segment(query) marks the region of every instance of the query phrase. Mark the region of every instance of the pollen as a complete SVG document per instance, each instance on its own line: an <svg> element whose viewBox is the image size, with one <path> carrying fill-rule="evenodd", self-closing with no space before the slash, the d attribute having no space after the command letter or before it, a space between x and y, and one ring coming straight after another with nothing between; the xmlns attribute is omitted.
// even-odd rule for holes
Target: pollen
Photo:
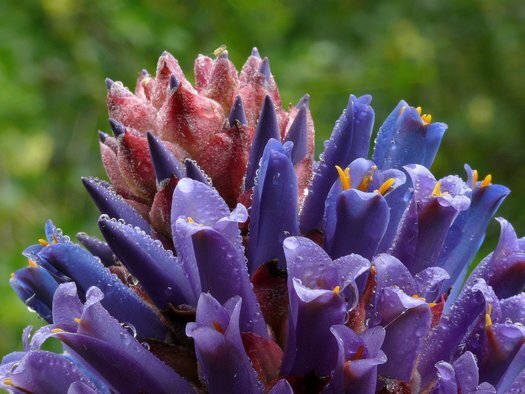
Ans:
<svg viewBox="0 0 525 394"><path fill-rule="evenodd" d="M444 194L441 191L441 183L439 180L435 185L432 192L432 196L435 197L441 196Z"/></svg>
<svg viewBox="0 0 525 394"><path fill-rule="evenodd" d="M14 386L14 385L11 378L7 377L9 378L5 378L3 382L5 384L3 385L10 386Z"/></svg>
<svg viewBox="0 0 525 394"><path fill-rule="evenodd" d="M491 328L492 324L492 320L490 314L491 316L492 309L492 305L490 304L488 304L487 309L485 316L485 322L486 328Z"/></svg>
<svg viewBox="0 0 525 394"><path fill-rule="evenodd" d="M388 190L394 185L395 181L395 179L393 178L389 178L376 190L379 194L384 195L385 195Z"/></svg>
<svg viewBox="0 0 525 394"><path fill-rule="evenodd" d="M485 187L490 185L492 180L492 175L490 174L488 174L481 183L480 186L481 187Z"/></svg>
<svg viewBox="0 0 525 394"><path fill-rule="evenodd" d="M416 294L413 294L411 297L418 300L425 301L426 301L425 298L422 297Z"/></svg>
<svg viewBox="0 0 525 394"><path fill-rule="evenodd" d="M44 246L44 247L49 245L48 241L44 239L38 239L38 243L42 246Z"/></svg>
<svg viewBox="0 0 525 394"><path fill-rule="evenodd" d="M34 268L38 267L38 265L34 260L30 259L28 259L28 263L29 267L33 267Z"/></svg>
<svg viewBox="0 0 525 394"><path fill-rule="evenodd" d="M373 176L376 170L377 170L377 166L375 165L374 164L363 178L361 182L358 186L357 189L364 192L367 190L370 183L373 179Z"/></svg>
<svg viewBox="0 0 525 394"><path fill-rule="evenodd" d="M473 170L472 175L472 188L474 189L476 187L478 180L479 175L477 170Z"/></svg>
<svg viewBox="0 0 525 394"><path fill-rule="evenodd" d="M219 322L215 321L214 320L213 325L214 327L216 331L217 331L222 334L224 333L224 331L222 327Z"/></svg>
<svg viewBox="0 0 525 394"><path fill-rule="evenodd" d="M81 320L80 318L74 318L73 320L78 324L80 324Z"/></svg>
<svg viewBox="0 0 525 394"><path fill-rule="evenodd" d="M333 290L334 294L338 295L340 293L341 289L342 288L338 285L339 286L335 286Z"/></svg>
<svg viewBox="0 0 525 394"><path fill-rule="evenodd" d="M339 175L341 182L342 188L343 190L347 190L350 188L351 184L351 179L350 175L349 168L345 168L345 170L344 171L341 167L336 165L335 167Z"/></svg>
<svg viewBox="0 0 525 394"><path fill-rule="evenodd" d="M51 332L54 333L59 333L64 332L64 330L59 328L54 328L56 329L52 329Z"/></svg>
<svg viewBox="0 0 525 394"><path fill-rule="evenodd" d="M13 271L10 275L10 278L13 278L15 275Z"/></svg>
<svg viewBox="0 0 525 394"><path fill-rule="evenodd" d="M188 223L196 223L194 219L192 217L188 217L188 219L187 217Z"/></svg>
<svg viewBox="0 0 525 394"><path fill-rule="evenodd" d="M422 107L417 107L416 109L422 120L425 126L426 125L430 123L431 123L432 117L432 115L430 114L422 114Z"/></svg>

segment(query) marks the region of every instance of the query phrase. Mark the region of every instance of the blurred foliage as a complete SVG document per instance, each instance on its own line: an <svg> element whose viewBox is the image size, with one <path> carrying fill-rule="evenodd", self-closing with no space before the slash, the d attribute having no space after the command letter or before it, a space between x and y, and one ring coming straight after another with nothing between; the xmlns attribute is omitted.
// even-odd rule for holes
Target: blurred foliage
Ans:
<svg viewBox="0 0 525 394"><path fill-rule="evenodd" d="M514 192L499 213L514 222L519 233L525 233L525 215L521 206L525 195L525 183L518 172L525 161L525 110L525 3L521 0L500 1L490 0L426 0L405 2L375 1L291 1L247 0L236 2L230 0L185 2L162 0L125 1L121 0L3 0L0 4L0 118L0 245L2 252L0 273L0 355L19 347L21 329L27 324L41 324L15 297L8 286L9 273L26 264L20 252L27 245L43 236L43 222L50 217L70 235L82 230L96 234L97 212L81 186L80 175L105 176L99 158L96 129L108 130L104 78L108 76L132 86L141 67L154 71L158 56L166 49L174 53L190 77L194 58L199 52L210 54L221 44L227 44L232 61L240 68L254 44L269 58L285 103L294 102L306 92L311 93L311 105L318 135L318 147L328 135L350 94L372 93L377 117L376 128L401 98L432 113L434 119L447 122L450 126L433 169L439 177L449 173L463 174L463 164L467 162L484 174L491 172L495 181L509 185ZM494 247L499 229L493 223L483 253Z"/></svg>

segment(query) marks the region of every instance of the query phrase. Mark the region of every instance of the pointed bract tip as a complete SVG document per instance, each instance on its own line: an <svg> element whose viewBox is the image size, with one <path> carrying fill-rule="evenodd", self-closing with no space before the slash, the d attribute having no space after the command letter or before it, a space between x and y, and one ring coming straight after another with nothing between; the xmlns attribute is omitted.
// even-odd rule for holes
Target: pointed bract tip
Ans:
<svg viewBox="0 0 525 394"><path fill-rule="evenodd" d="M172 177L175 176L179 179L183 178L185 174L181 164L178 161L160 140L151 132L147 132L147 139L157 181L159 184L163 181Z"/></svg>
<svg viewBox="0 0 525 394"><path fill-rule="evenodd" d="M140 73L140 77L143 78L148 77L149 75L148 71L146 69L142 69Z"/></svg>
<svg viewBox="0 0 525 394"><path fill-rule="evenodd" d="M115 137L119 137L119 136L124 134L126 130L124 125L120 122L112 118L110 118L109 121L110 126Z"/></svg>
<svg viewBox="0 0 525 394"><path fill-rule="evenodd" d="M271 77L271 72L268 58L266 57L265 57L262 62L259 69L259 72L265 77L266 81L270 81Z"/></svg>
<svg viewBox="0 0 525 394"><path fill-rule="evenodd" d="M174 90L177 89L180 83L178 79L175 74L171 74L169 84L170 90Z"/></svg>
<svg viewBox="0 0 525 394"><path fill-rule="evenodd" d="M98 133L98 137L100 142L103 143L104 143L109 136L106 132L105 134L104 132L99 130Z"/></svg>
<svg viewBox="0 0 525 394"><path fill-rule="evenodd" d="M253 47L252 51L251 52L251 56L252 56L256 57L260 59L261 57L259 52L257 48L258 47Z"/></svg>
<svg viewBox="0 0 525 394"><path fill-rule="evenodd" d="M114 81L112 79L108 78L105 79L105 84L108 91L110 90L114 83Z"/></svg>
<svg viewBox="0 0 525 394"><path fill-rule="evenodd" d="M222 59L228 59L228 51L226 50L222 51L217 57L219 60L219 58Z"/></svg>
<svg viewBox="0 0 525 394"><path fill-rule="evenodd" d="M300 108L304 106L304 107L309 108L309 104L310 96L309 94L305 94L298 102L295 107L300 109Z"/></svg>
<svg viewBox="0 0 525 394"><path fill-rule="evenodd" d="M231 128L235 123L235 121L237 121L241 124L246 125L247 121L244 108L241 97L238 95L236 97L229 116L229 123Z"/></svg>

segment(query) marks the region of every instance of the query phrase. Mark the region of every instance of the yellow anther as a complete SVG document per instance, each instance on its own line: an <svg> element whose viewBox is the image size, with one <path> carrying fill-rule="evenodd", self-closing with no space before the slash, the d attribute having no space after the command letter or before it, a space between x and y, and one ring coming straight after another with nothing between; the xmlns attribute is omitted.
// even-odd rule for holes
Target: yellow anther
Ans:
<svg viewBox="0 0 525 394"><path fill-rule="evenodd" d="M357 189L364 192L367 190L370 183L373 179L373 175L377 169L377 165L373 165L364 177L358 186Z"/></svg>
<svg viewBox="0 0 525 394"><path fill-rule="evenodd" d="M81 320L80 318L74 318L73 320L78 324L80 324Z"/></svg>
<svg viewBox="0 0 525 394"><path fill-rule="evenodd" d="M435 197L442 196L441 187L441 183L439 180L435 185L432 192L432 196Z"/></svg>
<svg viewBox="0 0 525 394"><path fill-rule="evenodd" d="M410 297L414 298L418 300L425 301L425 298L422 297L416 294L414 294Z"/></svg>
<svg viewBox="0 0 525 394"><path fill-rule="evenodd" d="M420 106L416 108L417 111L420 116L422 113L422 106L421 108Z"/></svg>
<svg viewBox="0 0 525 394"><path fill-rule="evenodd" d="M393 178L389 178L383 183L377 191L379 194L383 195L392 187L395 182L395 179Z"/></svg>
<svg viewBox="0 0 525 394"><path fill-rule="evenodd" d="M11 378L7 377L9 378L5 378L3 383L5 384L3 385L10 386L14 386L14 385Z"/></svg>
<svg viewBox="0 0 525 394"><path fill-rule="evenodd" d="M431 308L436 306L437 304L433 302L429 303L428 304L430 308Z"/></svg>
<svg viewBox="0 0 525 394"><path fill-rule="evenodd" d="M192 217L188 217L187 219L189 223L196 223L194 219Z"/></svg>
<svg viewBox="0 0 525 394"><path fill-rule="evenodd" d="M342 288L338 285L339 286L335 286L333 290L334 294L338 295L340 293L341 289Z"/></svg>
<svg viewBox="0 0 525 394"><path fill-rule="evenodd" d="M492 305L490 304L488 304L487 309L485 316L485 322L486 328L490 328L492 325L492 321L490 316L492 311Z"/></svg>
<svg viewBox="0 0 525 394"><path fill-rule="evenodd" d="M10 278L13 278L15 275L13 271L10 275Z"/></svg>
<svg viewBox="0 0 525 394"><path fill-rule="evenodd" d="M38 239L38 243L42 246L44 246L44 247L49 245L48 241L44 239Z"/></svg>
<svg viewBox="0 0 525 394"><path fill-rule="evenodd" d="M54 328L56 329L52 329L51 332L54 333L60 333L65 331L59 328Z"/></svg>
<svg viewBox="0 0 525 394"><path fill-rule="evenodd" d="M28 263L29 267L34 267L32 268L38 267L38 265L34 260L30 259L28 259Z"/></svg>
<svg viewBox="0 0 525 394"><path fill-rule="evenodd" d="M54 244L58 243L58 241L55 234L52 234L52 243Z"/></svg>
<svg viewBox="0 0 525 394"><path fill-rule="evenodd" d="M339 175L341 182L342 188L343 190L347 190L350 188L351 184L351 180L350 175L349 168L345 168L345 170L344 170L339 166L336 165L335 167Z"/></svg>
<svg viewBox="0 0 525 394"><path fill-rule="evenodd" d="M425 125L431 123L432 119L432 115L430 114L424 114L420 116L422 117L421 118L423 122Z"/></svg>
<svg viewBox="0 0 525 394"><path fill-rule="evenodd" d="M492 180L492 175L490 174L488 174L481 183L480 186L481 187L485 187L490 185Z"/></svg>
<svg viewBox="0 0 525 394"><path fill-rule="evenodd" d="M215 322L214 320L213 325L216 331L218 331L220 333L224 333L224 331L221 325L216 320Z"/></svg>
<svg viewBox="0 0 525 394"><path fill-rule="evenodd" d="M477 170L473 170L472 175L472 184L473 182L472 186L473 190L476 186L478 181L478 172Z"/></svg>

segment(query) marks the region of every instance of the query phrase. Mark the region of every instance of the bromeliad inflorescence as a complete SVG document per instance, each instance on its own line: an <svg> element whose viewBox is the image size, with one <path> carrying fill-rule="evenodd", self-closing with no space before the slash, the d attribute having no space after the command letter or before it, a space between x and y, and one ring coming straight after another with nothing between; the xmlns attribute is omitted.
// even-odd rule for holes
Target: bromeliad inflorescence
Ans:
<svg viewBox="0 0 525 394"><path fill-rule="evenodd" d="M367 158L375 118L370 96L351 96L318 161L314 161L314 128L307 95L285 111L268 61L255 48L239 74L222 47L214 59L200 55L195 62L195 87L189 83L172 54L162 53L154 76L141 71L134 94L119 82L106 80L111 135L99 131L101 157L110 182L84 177L84 185L102 214L98 221L103 240L79 232L77 245L50 222L45 225L46 238L23 251L30 264L13 274L10 283L20 298L49 324L33 332L30 326L23 333L24 350L4 356L0 368L0 386L13 392L124 393L295 393L310 392L335 393L487 393L520 392L525 384L525 296L525 239L518 239L510 223L500 218L501 236L496 249L467 277L468 270L483 240L487 225L510 190L492 182L490 175L479 181L477 172L466 165L467 181L453 175L437 180L429 170L447 127L402 100L380 127L371 159ZM40 349L43 343L52 336L64 345L61 355Z"/></svg>

